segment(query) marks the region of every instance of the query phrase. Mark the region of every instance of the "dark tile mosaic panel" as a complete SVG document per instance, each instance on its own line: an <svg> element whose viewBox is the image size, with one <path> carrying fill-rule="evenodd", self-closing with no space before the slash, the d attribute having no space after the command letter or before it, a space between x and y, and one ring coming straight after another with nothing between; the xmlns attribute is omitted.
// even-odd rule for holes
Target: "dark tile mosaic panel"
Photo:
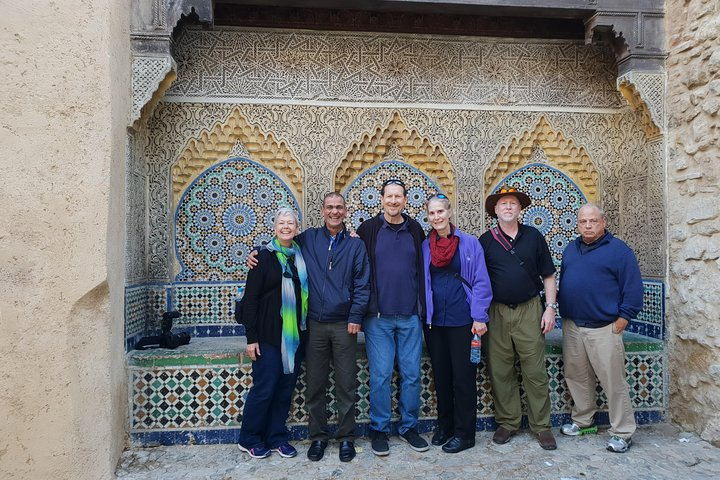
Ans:
<svg viewBox="0 0 720 480"><path fill-rule="evenodd" d="M187 443L197 429L235 429L241 424L244 399L252 383L251 365L247 359L242 364L238 362L239 350L223 354L177 357L173 366L172 354L165 359L131 363L130 372L131 398L131 435L142 442L160 432L186 431L174 440L179 443ZM656 344L635 342L626 354L626 372L632 399L637 415L653 418L663 418L666 400L663 383L664 365L663 351ZM555 347L547 349L546 364L550 379L552 409L554 416L570 413L571 401L563 376L562 354ZM483 363L478 374L478 424L483 428L493 427L493 405L491 386ZM429 358L425 356L422 360L421 420L433 422L437 414L432 373ZM364 351L358 358L358 398L356 414L361 429L369 420L369 378ZM303 372L300 376L289 414L288 425L292 428L305 428L308 421L304 403L305 377ZM398 420L397 407L398 379L395 373L392 390L394 421ZM604 395L598 385L598 406L602 412L607 409ZM331 387L329 393L329 408L334 411L334 389L331 374ZM335 414L329 419L332 424L336 419ZM224 438L219 430L215 437ZM523 409L525 404L523 392Z"/></svg>
<svg viewBox="0 0 720 480"><path fill-rule="evenodd" d="M145 330L148 313L148 290L146 285L138 285L136 286L127 286L125 289L125 305L124 309L125 319L125 337L129 338L141 333Z"/></svg>
<svg viewBox="0 0 720 480"><path fill-rule="evenodd" d="M240 427L226 427L203 430L190 430L133 432L130 436L131 442L134 446L231 444L236 443L239 436ZM641 425L655 423L660 423L666 421L664 413L660 411L635 411L636 422ZM294 425L288 427L290 440L295 441L307 439L309 435L307 425ZM493 417L479 417L476 423L476 431L494 431L497 426ZM417 429L419 433L430 433L437 427L437 421L433 419L419 419ZM551 422L554 427L558 427L570 421L570 414L551 414ZM609 426L608 412L599 412L596 417L596 423L601 426ZM358 423L355 432L357 436L368 436L368 423ZM398 422L391 422L391 433L396 435L398 431ZM527 418L523 416L522 428L528 428ZM331 435L333 433L332 426L330 426Z"/></svg>
<svg viewBox="0 0 720 480"><path fill-rule="evenodd" d="M244 287L244 282L223 283L184 283L176 282L170 287L173 309L180 311L181 317L174 322L177 326L200 324L223 324L234 323L234 299L242 294Z"/></svg>
<svg viewBox="0 0 720 480"><path fill-rule="evenodd" d="M665 331L665 303L664 282L653 280L643 280L644 294L643 300L644 304L643 309L633 321L628 325L628 331L647 336L652 338L663 339Z"/></svg>

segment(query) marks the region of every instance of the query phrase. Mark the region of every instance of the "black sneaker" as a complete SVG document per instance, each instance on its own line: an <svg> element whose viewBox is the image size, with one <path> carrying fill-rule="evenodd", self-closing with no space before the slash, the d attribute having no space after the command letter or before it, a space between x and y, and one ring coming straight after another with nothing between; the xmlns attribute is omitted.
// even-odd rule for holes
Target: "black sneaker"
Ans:
<svg viewBox="0 0 720 480"><path fill-rule="evenodd" d="M371 440L371 448L373 453L378 456L386 456L390 453L389 449L388 438L384 432L380 432L370 429L369 435Z"/></svg>
<svg viewBox="0 0 720 480"><path fill-rule="evenodd" d="M422 452L426 451L430 448L428 442L420 436L414 428L408 430L400 435L401 438L409 444L412 449L418 452Z"/></svg>

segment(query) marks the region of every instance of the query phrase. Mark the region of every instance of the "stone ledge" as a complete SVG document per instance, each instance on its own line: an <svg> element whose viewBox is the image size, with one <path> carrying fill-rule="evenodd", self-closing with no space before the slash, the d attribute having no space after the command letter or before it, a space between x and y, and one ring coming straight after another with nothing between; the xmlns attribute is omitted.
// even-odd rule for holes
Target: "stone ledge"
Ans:
<svg viewBox="0 0 720 480"><path fill-rule="evenodd" d="M245 336L228 336L224 337L200 337L192 338L190 344L179 347L174 350L167 349L133 350L127 354L128 363L129 367L151 367L174 366L203 365L224 365L251 364L250 360L244 353L247 344ZM662 351L664 347L663 341L633 333L625 332L624 339L626 352L657 351ZM546 335L546 344L545 351L546 355L557 355L562 353L562 334L560 329L555 329ZM359 344L358 357L365 358L364 347L364 335L360 333L358 339ZM428 356L425 349L422 356Z"/></svg>

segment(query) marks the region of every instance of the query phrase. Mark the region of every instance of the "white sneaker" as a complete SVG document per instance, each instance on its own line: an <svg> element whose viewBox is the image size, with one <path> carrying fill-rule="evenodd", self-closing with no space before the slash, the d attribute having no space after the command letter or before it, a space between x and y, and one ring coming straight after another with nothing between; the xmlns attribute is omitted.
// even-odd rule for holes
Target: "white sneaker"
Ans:
<svg viewBox="0 0 720 480"><path fill-rule="evenodd" d="M619 453L623 453L627 451L630 447L633 441L629 438L627 440L617 436L612 436L609 440L607 446L607 450L612 452Z"/></svg>

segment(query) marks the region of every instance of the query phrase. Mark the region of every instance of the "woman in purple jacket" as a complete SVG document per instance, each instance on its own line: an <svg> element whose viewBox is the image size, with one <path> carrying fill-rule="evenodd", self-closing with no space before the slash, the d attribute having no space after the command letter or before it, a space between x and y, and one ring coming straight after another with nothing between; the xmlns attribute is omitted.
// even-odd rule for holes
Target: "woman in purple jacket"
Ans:
<svg viewBox="0 0 720 480"><path fill-rule="evenodd" d="M426 338L433 368L438 410L438 427L431 440L433 445L440 446L446 453L456 453L475 446L477 399L476 375L478 366L470 362L470 344L474 334L483 335L487 330L488 310L492 297L492 293L482 247L476 237L462 232L451 223L452 209L448 198L441 193L430 198L426 205L429 222L433 228L422 245L425 276L425 292L427 307L428 334Z"/></svg>

